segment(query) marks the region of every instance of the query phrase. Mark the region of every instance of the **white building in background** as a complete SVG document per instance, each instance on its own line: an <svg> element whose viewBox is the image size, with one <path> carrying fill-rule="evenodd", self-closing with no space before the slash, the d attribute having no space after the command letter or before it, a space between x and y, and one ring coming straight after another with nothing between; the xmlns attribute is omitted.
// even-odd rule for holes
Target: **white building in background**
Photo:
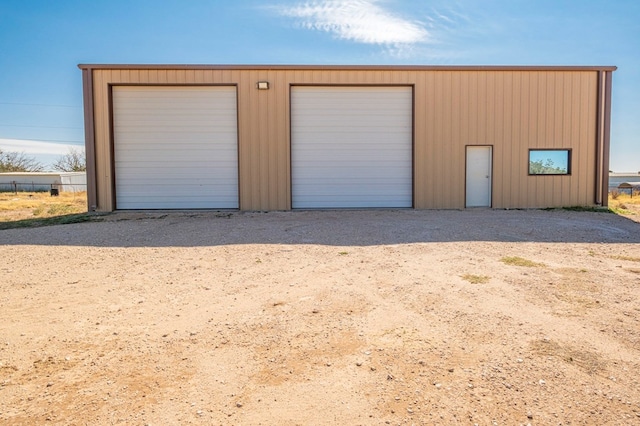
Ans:
<svg viewBox="0 0 640 426"><path fill-rule="evenodd" d="M634 172L624 173L617 173L611 172L613 173L609 173L609 191L616 190L621 183L633 183L640 182L640 172L632 173Z"/></svg>
<svg viewBox="0 0 640 426"><path fill-rule="evenodd" d="M49 191L56 188L59 192L79 192L86 191L86 172L11 172L9 173L0 173L0 192L26 191L26 192Z"/></svg>

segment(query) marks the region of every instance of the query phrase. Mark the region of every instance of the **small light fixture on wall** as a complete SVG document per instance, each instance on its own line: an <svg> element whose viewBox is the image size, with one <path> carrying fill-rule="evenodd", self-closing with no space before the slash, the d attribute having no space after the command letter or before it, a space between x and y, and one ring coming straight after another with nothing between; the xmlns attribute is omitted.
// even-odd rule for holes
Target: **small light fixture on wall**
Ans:
<svg viewBox="0 0 640 426"><path fill-rule="evenodd" d="M268 90L269 88L269 82L267 81L258 81L256 87L257 85L257 89L262 90Z"/></svg>

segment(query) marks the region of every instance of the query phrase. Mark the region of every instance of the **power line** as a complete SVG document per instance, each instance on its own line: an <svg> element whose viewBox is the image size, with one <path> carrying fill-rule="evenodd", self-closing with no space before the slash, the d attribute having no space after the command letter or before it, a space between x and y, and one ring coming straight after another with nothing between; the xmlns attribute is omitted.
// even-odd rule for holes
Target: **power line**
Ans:
<svg viewBox="0 0 640 426"><path fill-rule="evenodd" d="M35 139L35 141L44 142L53 142L72 143L76 143L83 144L86 142L83 140L45 140Z"/></svg>
<svg viewBox="0 0 640 426"><path fill-rule="evenodd" d="M78 127L56 126L48 126L26 125L20 125L4 124L0 124L0 127L9 127L30 128L38 128L59 129L72 129L83 130L83 128L82 127Z"/></svg>
<svg viewBox="0 0 640 426"><path fill-rule="evenodd" d="M38 106L51 107L72 108L76 108L80 109L83 107L79 106L72 105L50 104L46 104L24 103L2 102L0 102L0 105L11 105L32 106Z"/></svg>
<svg viewBox="0 0 640 426"><path fill-rule="evenodd" d="M43 139L23 139L7 138L3 138L17 141L34 142L46 142L63 143L67 143L71 144L75 143L79 144L83 144L86 142L83 140L65 140Z"/></svg>

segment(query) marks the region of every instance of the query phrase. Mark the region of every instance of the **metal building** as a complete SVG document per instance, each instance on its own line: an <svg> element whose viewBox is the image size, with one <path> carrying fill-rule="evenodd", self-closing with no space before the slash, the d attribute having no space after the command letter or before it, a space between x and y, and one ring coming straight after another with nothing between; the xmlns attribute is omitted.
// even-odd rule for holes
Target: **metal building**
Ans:
<svg viewBox="0 0 640 426"><path fill-rule="evenodd" d="M111 211L117 209L198 209L280 210L318 208L377 208L457 209L475 207L512 208L607 205L611 96L612 66L382 66L80 65L83 74L89 211Z"/></svg>
<svg viewBox="0 0 640 426"><path fill-rule="evenodd" d="M82 192L86 191L86 172L6 172L0 174L0 192L18 192L22 191L31 192L49 191L55 189L61 192Z"/></svg>

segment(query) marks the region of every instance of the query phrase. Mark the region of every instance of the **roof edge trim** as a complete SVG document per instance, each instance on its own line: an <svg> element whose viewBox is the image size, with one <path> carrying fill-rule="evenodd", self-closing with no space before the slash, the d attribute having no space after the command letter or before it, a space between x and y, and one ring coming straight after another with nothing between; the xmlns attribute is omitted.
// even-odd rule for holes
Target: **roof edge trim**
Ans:
<svg viewBox="0 0 640 426"><path fill-rule="evenodd" d="M175 70L359 70L374 70L427 71L542 71L616 71L618 66L588 66L568 65L564 66L554 65L459 65L455 66L447 65L234 65L226 64L222 65L188 64L79 64L78 68L82 70L98 70L131 69L145 70L152 69Z"/></svg>

